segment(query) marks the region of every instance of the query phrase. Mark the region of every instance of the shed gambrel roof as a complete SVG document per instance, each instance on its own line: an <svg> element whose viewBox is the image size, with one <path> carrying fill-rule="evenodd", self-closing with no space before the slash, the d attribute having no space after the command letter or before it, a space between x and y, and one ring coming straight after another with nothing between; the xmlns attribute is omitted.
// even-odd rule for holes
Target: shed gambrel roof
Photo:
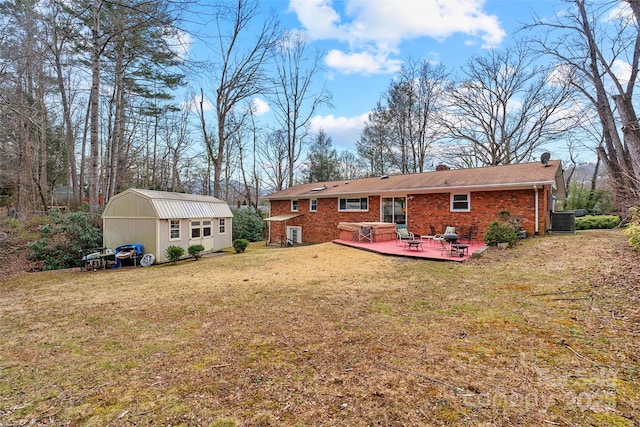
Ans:
<svg viewBox="0 0 640 427"><path fill-rule="evenodd" d="M226 202L214 197L181 193L139 189L129 189L111 198L103 214L103 218L128 217L148 217L152 216L162 219L230 218L234 216ZM153 213L147 212L140 206L130 206L146 202ZM137 198L139 202L135 203Z"/></svg>
<svg viewBox="0 0 640 427"><path fill-rule="evenodd" d="M320 182L296 185L287 189L270 194L265 198L269 200L307 198L318 198L342 196L371 195L399 193L425 193L459 191L484 191L531 188L535 186L550 185L554 191L555 196L560 200L565 198L564 177L560 160L553 160L544 165L539 162L486 167L429 172L421 173L325 182Z"/></svg>

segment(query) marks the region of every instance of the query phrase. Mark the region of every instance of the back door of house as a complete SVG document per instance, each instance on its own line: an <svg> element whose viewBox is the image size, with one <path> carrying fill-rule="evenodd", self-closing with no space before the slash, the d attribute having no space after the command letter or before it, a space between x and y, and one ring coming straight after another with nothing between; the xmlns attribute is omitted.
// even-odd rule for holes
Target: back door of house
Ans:
<svg viewBox="0 0 640 427"><path fill-rule="evenodd" d="M389 197L387 198L382 198L382 221L385 222L399 224L406 224L406 197Z"/></svg>
<svg viewBox="0 0 640 427"><path fill-rule="evenodd" d="M298 226L287 226L287 238L292 241L296 243L302 243L302 227Z"/></svg>

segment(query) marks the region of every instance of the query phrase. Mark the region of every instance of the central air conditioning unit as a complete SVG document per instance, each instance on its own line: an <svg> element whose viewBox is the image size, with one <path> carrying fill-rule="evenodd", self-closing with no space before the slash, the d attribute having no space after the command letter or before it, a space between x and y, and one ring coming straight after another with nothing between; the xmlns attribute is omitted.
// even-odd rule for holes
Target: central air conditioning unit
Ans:
<svg viewBox="0 0 640 427"><path fill-rule="evenodd" d="M568 233L575 234L576 230L575 225L575 212L555 212L551 214L551 231L554 233Z"/></svg>

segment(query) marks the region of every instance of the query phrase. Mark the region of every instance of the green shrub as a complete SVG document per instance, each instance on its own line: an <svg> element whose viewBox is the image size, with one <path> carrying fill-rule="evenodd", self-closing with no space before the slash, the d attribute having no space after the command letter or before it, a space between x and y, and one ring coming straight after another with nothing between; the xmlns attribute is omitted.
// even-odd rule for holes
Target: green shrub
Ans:
<svg viewBox="0 0 640 427"><path fill-rule="evenodd" d="M251 209L231 209L234 215L233 222L233 230L232 237L234 240L239 239L245 239L251 242L262 241L264 232L266 226L261 214Z"/></svg>
<svg viewBox="0 0 640 427"><path fill-rule="evenodd" d="M201 252L205 249L203 245L197 244L198 245L193 245L189 246L188 251L189 255L193 257L197 260L201 257Z"/></svg>
<svg viewBox="0 0 640 427"><path fill-rule="evenodd" d="M629 243L634 249L639 250L640 248L640 207L634 207L629 210L632 220L623 232L629 236Z"/></svg>
<svg viewBox="0 0 640 427"><path fill-rule="evenodd" d="M39 227L40 239L27 244L30 251L30 259L42 262L42 270L51 270L78 266L80 261L80 251L84 249L102 246L102 236L99 228L95 227L96 221L88 212L74 212L63 214L56 210L51 213L47 223Z"/></svg>
<svg viewBox="0 0 640 427"><path fill-rule="evenodd" d="M244 252L244 251L247 247L249 245L249 241L245 239L237 239L233 241L233 246L236 252L237 253Z"/></svg>
<svg viewBox="0 0 640 427"><path fill-rule="evenodd" d="M179 246L172 246L174 245L167 247L165 250L165 254L167 258L169 261L174 263L178 261L184 254L184 248L183 248Z"/></svg>
<svg viewBox="0 0 640 427"><path fill-rule="evenodd" d="M587 215L582 217L577 217L575 220L575 224L576 230L601 229L609 229L614 228L618 226L620 222L620 217L613 215L600 215L596 216L592 215Z"/></svg>
<svg viewBox="0 0 640 427"><path fill-rule="evenodd" d="M518 233L511 222L495 220L489 223L484 235L484 241L489 245L495 245L506 242L512 245L518 240Z"/></svg>

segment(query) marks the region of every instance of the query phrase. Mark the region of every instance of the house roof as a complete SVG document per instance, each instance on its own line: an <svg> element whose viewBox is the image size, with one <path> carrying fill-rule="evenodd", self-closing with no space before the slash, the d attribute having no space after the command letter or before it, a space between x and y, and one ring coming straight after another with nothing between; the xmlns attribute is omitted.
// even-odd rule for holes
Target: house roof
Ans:
<svg viewBox="0 0 640 427"><path fill-rule="evenodd" d="M531 188L535 186L550 185L554 191L555 196L559 199L565 199L565 191L563 171L559 160L551 160L545 165L539 162L464 169L455 169L421 173L356 179L313 183L297 185L284 190L278 191L265 197L270 200L306 198L321 198L341 196L404 193L428 193L458 191L482 191Z"/></svg>
<svg viewBox="0 0 640 427"><path fill-rule="evenodd" d="M214 197L181 193L139 189L129 189L111 198L102 217L122 217L126 214L122 208L110 209L121 199L129 205L130 201L126 200L133 197L139 197L147 201L151 206L155 217L165 219L173 218L178 219L205 218L231 218L233 215L228 205L224 201Z"/></svg>

